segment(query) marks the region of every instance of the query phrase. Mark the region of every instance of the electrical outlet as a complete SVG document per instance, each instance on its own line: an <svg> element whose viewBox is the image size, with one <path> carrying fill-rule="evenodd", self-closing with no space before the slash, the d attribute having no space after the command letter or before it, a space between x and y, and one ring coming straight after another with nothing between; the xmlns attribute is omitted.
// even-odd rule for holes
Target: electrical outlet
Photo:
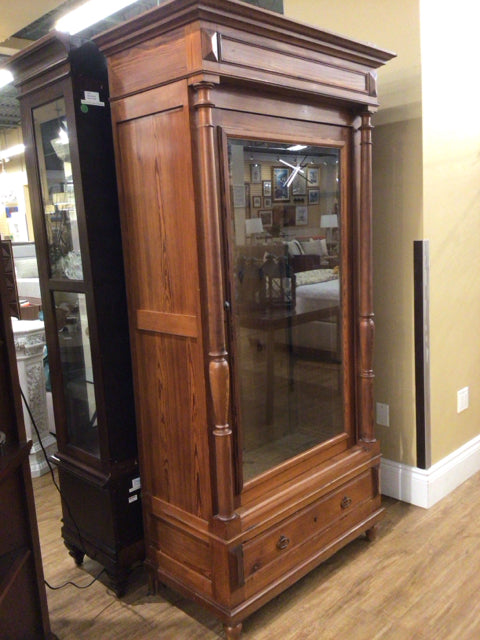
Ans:
<svg viewBox="0 0 480 640"><path fill-rule="evenodd" d="M376 403L376 422L377 424L389 427L390 426L389 421L389 405L382 403Z"/></svg>
<svg viewBox="0 0 480 640"><path fill-rule="evenodd" d="M469 408L469 387L465 387L457 391L457 414Z"/></svg>

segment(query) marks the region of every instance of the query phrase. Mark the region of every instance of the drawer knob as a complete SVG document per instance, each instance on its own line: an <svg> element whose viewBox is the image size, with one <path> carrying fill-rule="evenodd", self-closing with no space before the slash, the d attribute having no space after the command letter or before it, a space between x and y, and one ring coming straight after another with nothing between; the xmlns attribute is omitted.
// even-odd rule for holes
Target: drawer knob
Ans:
<svg viewBox="0 0 480 640"><path fill-rule="evenodd" d="M341 508L344 509L348 508L352 503L352 499L350 497L346 496L344 496L341 502Z"/></svg>
<svg viewBox="0 0 480 640"><path fill-rule="evenodd" d="M287 548L290 543L290 539L282 534L277 542L277 545L276 545L279 550L283 550Z"/></svg>

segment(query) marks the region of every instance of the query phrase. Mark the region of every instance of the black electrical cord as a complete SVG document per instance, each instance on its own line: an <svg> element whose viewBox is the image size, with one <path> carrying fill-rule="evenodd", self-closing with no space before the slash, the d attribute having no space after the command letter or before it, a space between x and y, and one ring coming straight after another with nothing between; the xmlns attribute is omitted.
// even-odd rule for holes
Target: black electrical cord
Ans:
<svg viewBox="0 0 480 640"><path fill-rule="evenodd" d="M60 487L55 478L54 469L49 459L41 439L38 427L32 413L22 388L20 387L21 395L36 434L51 475L53 483L66 507L69 515L76 529L79 540L82 546L82 552L87 555L84 543L78 526L73 516L68 502L62 492ZM78 589L85 589L89 587L100 578L100 577L105 571L104 567L99 573L89 584L82 586L69 581L66 582L62 585L56 587L52 586L44 579L44 582L49 589L56 590L61 589L69 585L71 585Z"/></svg>
<svg viewBox="0 0 480 640"><path fill-rule="evenodd" d="M46 586L52 590L59 590L64 588L69 585L70 585L78 589L86 589L92 586L94 582L96 582L105 571L104 567L98 574L97 576L92 579L90 583L82 586L75 583L71 581L67 581L63 584L58 586L53 586L49 584L47 580L43 579Z"/></svg>

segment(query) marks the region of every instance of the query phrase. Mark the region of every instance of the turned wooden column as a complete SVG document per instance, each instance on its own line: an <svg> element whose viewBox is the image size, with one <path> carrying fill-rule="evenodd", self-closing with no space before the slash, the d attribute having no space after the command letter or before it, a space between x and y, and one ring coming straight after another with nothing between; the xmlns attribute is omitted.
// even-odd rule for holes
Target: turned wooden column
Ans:
<svg viewBox="0 0 480 640"><path fill-rule="evenodd" d="M359 372L359 435L361 440L365 442L375 442L374 426L373 391L374 376L373 367L373 353L375 326L373 308L372 244L372 133L371 116L369 112L362 113L360 132L360 157L361 161L360 178L360 199L359 236L362 240L359 247Z"/></svg>
<svg viewBox="0 0 480 640"><path fill-rule="evenodd" d="M223 521L235 519L234 506L234 484L232 431L228 422L230 381L230 369L226 347L224 320L225 305L222 255L220 204L217 174L215 136L212 114L213 105L211 101L210 94L213 84L208 82L201 82L193 85L193 104L195 111L196 140L198 153L197 176L197 185L200 201L200 217L199 232L201 240L200 255L204 263L206 277L204 292L206 296L206 309L209 385L214 417L213 431L214 441L216 490L217 502L217 518Z"/></svg>

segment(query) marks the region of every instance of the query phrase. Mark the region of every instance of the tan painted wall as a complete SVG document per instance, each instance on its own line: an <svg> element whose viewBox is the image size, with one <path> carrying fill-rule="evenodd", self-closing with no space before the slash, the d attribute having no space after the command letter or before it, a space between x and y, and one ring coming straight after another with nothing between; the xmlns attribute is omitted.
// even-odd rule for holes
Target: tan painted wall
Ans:
<svg viewBox="0 0 480 640"><path fill-rule="evenodd" d="M431 271L432 447L434 460L439 460L479 433L480 419L480 121L479 115L480 87L477 77L479 54L478 20L480 13L477 3L466 0L456 1L453 12L451 3L430 0L421 0L422 34L424 185L424 234L431 242ZM470 408L459 415L456 411L456 392L465 385L470 388Z"/></svg>
<svg viewBox="0 0 480 640"><path fill-rule="evenodd" d="M15 184L16 199L6 204L15 205L19 206L19 211L26 216L27 231L29 239L33 241L33 228L29 200L26 196L25 187L27 183L25 162L23 154L12 157L4 166L5 174L10 182L10 184ZM16 127L11 129L6 129L0 132L0 152L23 142L22 133L20 127ZM10 228L5 213L5 208L3 205L0 209L0 235L7 237L10 235ZM0 172L2 168L0 165Z"/></svg>
<svg viewBox="0 0 480 640"><path fill-rule="evenodd" d="M379 70L379 99L382 106L375 119L374 143L374 283L376 327L375 370L376 374L375 399L390 405L390 428L377 426L377 433L386 458L416 466L413 298L413 241L422 238L422 137L419 10L417 0L364 0L360 3L356 0L284 0L285 14L290 17L397 52L398 57Z"/></svg>
<svg viewBox="0 0 480 640"><path fill-rule="evenodd" d="M286 15L396 51L399 57L379 72L381 110L376 118L377 128L374 134L374 254L377 331L375 367L377 375L376 399L390 404L390 429L378 427L384 453L388 458L415 465L412 282L411 256L413 240L425 238L430 240L430 298L432 463L439 461L478 434L480 422L480 277L480 119L478 115L480 88L477 78L479 9L469 0L459 0L452 11L451 3L435 0L363 0L360 4L354 0L284 0ZM459 415L456 411L456 393L464 385L470 388L470 408Z"/></svg>

